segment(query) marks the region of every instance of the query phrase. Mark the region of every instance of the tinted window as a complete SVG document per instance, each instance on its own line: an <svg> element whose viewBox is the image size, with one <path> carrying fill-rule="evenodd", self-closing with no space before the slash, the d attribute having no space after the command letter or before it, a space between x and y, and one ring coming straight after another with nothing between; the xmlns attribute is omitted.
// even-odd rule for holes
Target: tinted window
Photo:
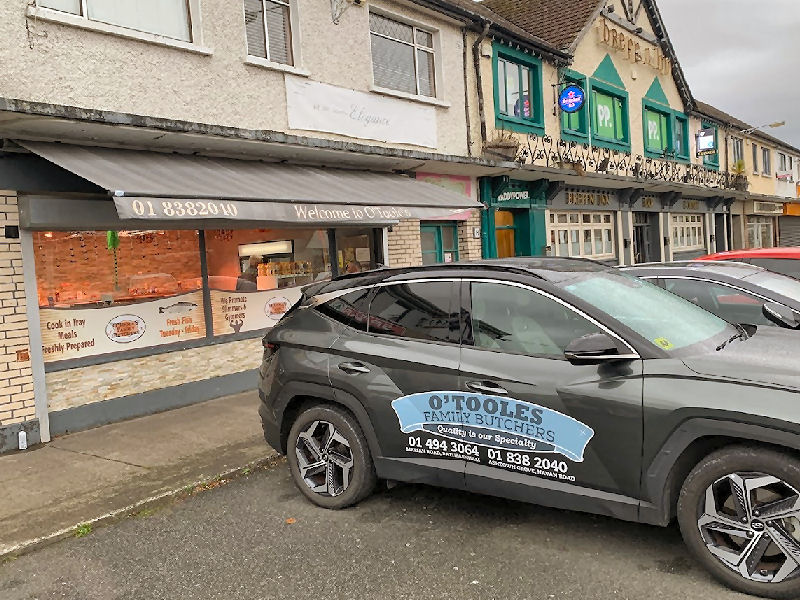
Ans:
<svg viewBox="0 0 800 600"><path fill-rule="evenodd" d="M366 331L369 307L369 301L372 291L371 289L352 292L337 298L326 303L318 307L318 310L324 314L344 324L362 331Z"/></svg>
<svg viewBox="0 0 800 600"><path fill-rule="evenodd" d="M730 322L758 325L772 325L772 323L763 316L762 309L764 301L756 296L728 286L704 281L689 279L665 279L666 289L721 317Z"/></svg>
<svg viewBox="0 0 800 600"><path fill-rule="evenodd" d="M547 297L529 290L513 286L487 283L473 283L472 288L472 323L475 345L482 348L531 355L563 358L564 351L571 341L586 334L602 332L599 328L567 307Z"/></svg>
<svg viewBox="0 0 800 600"><path fill-rule="evenodd" d="M375 295L370 304L369 331L372 332L425 340L454 342L458 341L459 317L456 307L457 303L456 292L459 286L450 282L427 282L423 283L399 284L377 288Z"/></svg>
<svg viewBox="0 0 800 600"><path fill-rule="evenodd" d="M755 265L760 266L774 272L791 276L796 278L800 278L800 260L771 258L753 258L748 261Z"/></svg>

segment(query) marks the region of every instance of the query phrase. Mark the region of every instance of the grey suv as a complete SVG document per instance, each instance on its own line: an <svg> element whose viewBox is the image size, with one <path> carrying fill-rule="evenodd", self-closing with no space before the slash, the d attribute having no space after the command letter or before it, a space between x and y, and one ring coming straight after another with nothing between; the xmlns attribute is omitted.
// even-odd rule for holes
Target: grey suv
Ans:
<svg viewBox="0 0 800 600"><path fill-rule="evenodd" d="M320 506L339 509L360 501L375 489L377 478L426 483L665 526L676 517L691 553L717 578L741 591L778 599L800 594L800 378L797 364L800 342L795 334L775 327L738 327L654 285L590 261L544 258L455 264L364 273L306 287L302 298L264 339L264 360L260 372L261 417L267 443L288 456L291 474L304 495Z"/></svg>

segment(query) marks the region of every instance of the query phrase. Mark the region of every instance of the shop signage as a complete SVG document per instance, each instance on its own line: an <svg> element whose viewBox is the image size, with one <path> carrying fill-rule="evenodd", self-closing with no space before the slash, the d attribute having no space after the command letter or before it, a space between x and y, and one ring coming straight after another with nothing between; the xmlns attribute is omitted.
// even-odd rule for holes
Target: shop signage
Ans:
<svg viewBox="0 0 800 600"><path fill-rule="evenodd" d="M642 207L645 208L652 208L654 205L654 198L650 197L646 197L642 198Z"/></svg>
<svg viewBox="0 0 800 600"><path fill-rule="evenodd" d="M146 302L100 308L40 308L40 320L44 361L49 362L81 358L202 338L206 335L204 318L202 291Z"/></svg>
<svg viewBox="0 0 800 600"><path fill-rule="evenodd" d="M530 200L530 192L527 190L522 190L518 191L509 191L499 195L497 199L498 202L520 201L525 201Z"/></svg>
<svg viewBox="0 0 800 600"><path fill-rule="evenodd" d="M716 132L714 128L703 128L696 135L697 156L711 155L716 154Z"/></svg>
<svg viewBox="0 0 800 600"><path fill-rule="evenodd" d="M699 201L695 200L684 200L683 203L683 208L686 210L698 210L700 209L700 205Z"/></svg>
<svg viewBox="0 0 800 600"><path fill-rule="evenodd" d="M585 91L579 86L574 84L570 84L559 94L559 104L563 112L570 113L574 113L580 110L583 106L585 98Z"/></svg>
<svg viewBox="0 0 800 600"><path fill-rule="evenodd" d="M462 212L464 208L456 209L421 207L348 205L344 204L316 204L263 201L182 200L117 196L114 200L119 219L154 220L224 220L301 223L308 224L393 223L401 219L441 217Z"/></svg>
<svg viewBox="0 0 800 600"><path fill-rule="evenodd" d="M645 64L665 75L671 73L671 61L663 53L661 49L631 33L609 25L604 18L602 22L598 27L599 40L601 44L608 46L623 54L628 61L634 64Z"/></svg>
<svg viewBox="0 0 800 600"><path fill-rule="evenodd" d="M211 299L214 335L225 335L266 329L271 327L301 298L301 287L291 287L267 291L249 292L211 290Z"/></svg>
<svg viewBox="0 0 800 600"><path fill-rule="evenodd" d="M364 92L357 91L295 77L286 76L287 113L290 129L317 131L339 134L359 139L368 139L391 143L400 143L433 148L437 148L437 134L436 111L434 107Z"/></svg>
<svg viewBox="0 0 800 600"><path fill-rule="evenodd" d="M566 193L566 204L571 205L589 205L606 206L610 204L610 195L606 193L580 192L571 191Z"/></svg>

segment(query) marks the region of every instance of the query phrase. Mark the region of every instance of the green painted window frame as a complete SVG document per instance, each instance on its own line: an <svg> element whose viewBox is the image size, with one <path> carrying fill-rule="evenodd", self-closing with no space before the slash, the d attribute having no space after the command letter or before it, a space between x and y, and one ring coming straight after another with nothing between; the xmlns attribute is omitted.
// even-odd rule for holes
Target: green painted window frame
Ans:
<svg viewBox="0 0 800 600"><path fill-rule="evenodd" d="M701 124L702 129L709 128L713 128L714 130L716 154L703 156L703 165L712 170L719 171L719 137L718 126L715 124L704 120Z"/></svg>
<svg viewBox="0 0 800 600"><path fill-rule="evenodd" d="M688 119L685 114L681 113L659 103L644 99L642 105L642 124L644 153L646 157L667 160L674 160L680 162L689 162L689 140ZM666 147L668 151L666 156L663 151L657 152L648 147L647 115L648 111L660 114L666 119L667 130L666 135ZM675 132L679 126L683 134L683 145L679 152L674 152Z"/></svg>
<svg viewBox="0 0 800 600"><path fill-rule="evenodd" d="M435 250L431 251L422 250L423 259L426 254L436 254L436 264L444 263L444 252L452 252L454 256L453 262L459 261L458 236L458 222L444 221L446 222L424 222L420 224L420 229L421 233L426 231L433 232L435 237ZM452 229L452 249L445 249L445 229Z"/></svg>
<svg viewBox="0 0 800 600"><path fill-rule="evenodd" d="M587 96L581 109L573 113L568 113L560 111L561 136L563 140L576 142L584 144L588 144L590 141L588 112L589 108L587 82L587 77L578 72L565 69L562 73L562 78L565 86L574 84L580 86L584 91ZM570 126L570 121L574 122L577 117L577 128ZM559 95L560 93L563 88L559 88Z"/></svg>
<svg viewBox="0 0 800 600"><path fill-rule="evenodd" d="M627 152L631 152L629 104L629 96L627 92L621 89L591 78L589 88L589 103L591 116L590 120L591 128L591 142L592 146ZM595 101L595 92L621 101L622 140L603 137L597 134L597 119Z"/></svg>
<svg viewBox="0 0 800 600"><path fill-rule="evenodd" d="M533 56L522 51L495 43L493 47L493 77L495 121L495 128L522 133L530 133L541 135L545 134L542 71L542 61ZM499 62L500 58L518 66L528 68L531 73L530 90L529 94L532 105L531 117L527 118L504 115L500 111L500 103L501 83L499 79ZM502 93L505 93L505 82L502 82Z"/></svg>

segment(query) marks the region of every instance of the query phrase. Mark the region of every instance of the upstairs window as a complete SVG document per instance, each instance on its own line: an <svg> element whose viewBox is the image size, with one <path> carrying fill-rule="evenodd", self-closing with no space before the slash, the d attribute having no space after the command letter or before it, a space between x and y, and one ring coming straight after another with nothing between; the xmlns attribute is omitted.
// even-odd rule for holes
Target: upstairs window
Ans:
<svg viewBox="0 0 800 600"><path fill-rule="evenodd" d="M580 109L572 113L561 111L561 120L562 136L566 139L570 139L570 137L577 137L577 141L584 143L588 142L588 98L584 95L584 104ZM567 86L572 85L576 85L585 91L587 89L586 82L586 78L575 72L570 71L564 74L564 87L558 89L563 89Z"/></svg>
<svg viewBox="0 0 800 600"><path fill-rule="evenodd" d="M783 153L779 153L779 170L782 171L786 171L787 169L787 156Z"/></svg>
<svg viewBox="0 0 800 600"><path fill-rule="evenodd" d="M119 0L37 0L37 6L51 9L79 16L88 20L117 26L141 32L149 33L187 42L192 41L189 7L187 0L140 0L123 2Z"/></svg>
<svg viewBox="0 0 800 600"><path fill-rule="evenodd" d="M758 174L759 170L758 166L759 162L758 146L754 143L752 146L753 171L754 174Z"/></svg>
<svg viewBox="0 0 800 600"><path fill-rule="evenodd" d="M771 152L769 148L762 147L762 174L767 176L771 176Z"/></svg>
<svg viewBox="0 0 800 600"><path fill-rule="evenodd" d="M649 152L663 155L672 150L669 143L669 115L649 109L645 109L645 132L646 148Z"/></svg>
<svg viewBox="0 0 800 600"><path fill-rule="evenodd" d="M593 89L591 94L593 113L593 138L619 145L629 145L627 111L627 99L621 95L617 95L609 92Z"/></svg>
<svg viewBox="0 0 800 600"><path fill-rule="evenodd" d="M244 0L244 16L246 32L248 55L265 59L269 61L293 66L293 58L291 37L290 8L289 2L284 0Z"/></svg>
<svg viewBox="0 0 800 600"><path fill-rule="evenodd" d="M734 164L744 160L744 151L743 140L740 138L732 138L732 152Z"/></svg>
<svg viewBox="0 0 800 600"><path fill-rule="evenodd" d="M705 155L703 157L703 164L707 167L713 170L719 170L719 140L718 131L716 125L704 121L701 126L705 129L710 128L714 130L714 147L717 151L713 154Z"/></svg>
<svg viewBox="0 0 800 600"><path fill-rule="evenodd" d="M434 36L432 32L371 12L369 16L374 83L379 87L421 96L436 97L436 89Z"/></svg>
<svg viewBox="0 0 800 600"><path fill-rule="evenodd" d="M496 128L527 133L544 133L543 115L541 62L530 55L504 46L496 45L494 59Z"/></svg>

